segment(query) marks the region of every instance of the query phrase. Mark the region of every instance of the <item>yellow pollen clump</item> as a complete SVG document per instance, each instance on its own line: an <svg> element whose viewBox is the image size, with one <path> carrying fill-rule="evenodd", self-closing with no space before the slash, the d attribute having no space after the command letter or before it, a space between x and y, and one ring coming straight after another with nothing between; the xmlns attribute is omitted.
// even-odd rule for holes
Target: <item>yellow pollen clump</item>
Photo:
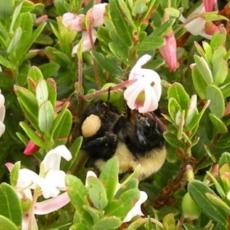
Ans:
<svg viewBox="0 0 230 230"><path fill-rule="evenodd" d="M100 128L101 126L101 119L96 115L92 114L86 118L83 123L81 127L81 129L83 137L90 137L96 134Z"/></svg>

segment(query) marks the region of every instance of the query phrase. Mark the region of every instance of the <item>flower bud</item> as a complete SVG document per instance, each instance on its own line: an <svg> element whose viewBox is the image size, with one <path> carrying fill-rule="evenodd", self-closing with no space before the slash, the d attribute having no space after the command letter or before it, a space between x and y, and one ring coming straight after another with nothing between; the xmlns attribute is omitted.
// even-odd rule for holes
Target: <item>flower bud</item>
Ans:
<svg viewBox="0 0 230 230"><path fill-rule="evenodd" d="M27 144L25 150L24 148L24 152L23 153L28 156L29 156L38 151L39 147L36 145L30 140Z"/></svg>
<svg viewBox="0 0 230 230"><path fill-rule="evenodd" d="M177 46L175 37L173 33L170 33L164 37L164 44L160 49L160 53L162 57L165 61L170 70L174 72L177 68L178 67L177 60L177 56L176 52Z"/></svg>

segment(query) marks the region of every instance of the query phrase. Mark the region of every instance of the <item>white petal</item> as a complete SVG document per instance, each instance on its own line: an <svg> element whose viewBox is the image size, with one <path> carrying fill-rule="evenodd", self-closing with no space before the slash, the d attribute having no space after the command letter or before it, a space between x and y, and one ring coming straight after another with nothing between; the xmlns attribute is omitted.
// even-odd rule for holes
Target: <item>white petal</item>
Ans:
<svg viewBox="0 0 230 230"><path fill-rule="evenodd" d="M158 107L158 101L154 92L153 93L153 88L151 87L146 87L145 90L145 100L143 106L139 107L138 110L141 113L146 113L150 111L155 111Z"/></svg>
<svg viewBox="0 0 230 230"><path fill-rule="evenodd" d="M40 178L39 177L36 173L31 170L27 169L20 169L19 172L18 179L16 187L20 189L34 189L39 183Z"/></svg>
<svg viewBox="0 0 230 230"><path fill-rule="evenodd" d="M1 94L1 90L0 93L0 107L4 106L5 102L5 97Z"/></svg>
<svg viewBox="0 0 230 230"><path fill-rule="evenodd" d="M185 27L191 34L196 35L201 35L201 34L204 30L205 26L205 22L206 23L204 19L200 18L197 18L195 19L190 22L186 24L185 23Z"/></svg>
<svg viewBox="0 0 230 230"><path fill-rule="evenodd" d="M136 100L139 94L143 91L144 91L144 86L142 85L142 81L136 81L133 85L127 88L124 93L124 97L127 102L128 107L133 110L137 108L136 104Z"/></svg>
<svg viewBox="0 0 230 230"><path fill-rule="evenodd" d="M124 222L129 222L133 217L138 216L142 216L143 214L141 210L141 204L145 202L146 201L148 197L146 193L142 191L140 191L140 197L139 199L134 206L128 213L123 221Z"/></svg>
<svg viewBox="0 0 230 230"><path fill-rule="evenodd" d="M58 170L54 171L49 171L45 177L41 179L39 186L41 187L42 193L44 198L56 197L60 192L60 191L64 191L66 189L65 182L65 172Z"/></svg>
<svg viewBox="0 0 230 230"><path fill-rule="evenodd" d="M138 75L142 73L139 73L139 71L143 65L147 63L151 58L151 56L147 54L144 55L140 58L138 60L130 72L129 76L129 80L134 79L135 79L135 75Z"/></svg>
<svg viewBox="0 0 230 230"><path fill-rule="evenodd" d="M5 126L1 121L0 123L0 138L2 136L5 131Z"/></svg>
<svg viewBox="0 0 230 230"><path fill-rule="evenodd" d="M61 157L68 161L72 158L71 152L67 149L65 145L60 145L53 149L48 152L45 157L43 161L42 162L42 167L44 167L45 173L50 170L59 170L60 168Z"/></svg>
<svg viewBox="0 0 230 230"><path fill-rule="evenodd" d="M43 215L51 213L60 209L69 203L70 201L68 194L66 192L54 198L40 202L37 202L35 205L34 214L39 215Z"/></svg>
<svg viewBox="0 0 230 230"><path fill-rule="evenodd" d="M3 122L5 117L5 106L1 106L3 107L0 107L0 121Z"/></svg>

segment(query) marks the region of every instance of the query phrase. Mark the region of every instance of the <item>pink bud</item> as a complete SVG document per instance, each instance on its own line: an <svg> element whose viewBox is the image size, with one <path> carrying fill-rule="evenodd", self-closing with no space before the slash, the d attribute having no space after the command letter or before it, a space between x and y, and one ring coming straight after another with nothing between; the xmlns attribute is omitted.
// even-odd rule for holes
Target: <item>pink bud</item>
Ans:
<svg viewBox="0 0 230 230"><path fill-rule="evenodd" d="M65 13L62 17L62 21L63 25L70 28L71 30L79 32L80 31L82 31L82 24L84 19L84 15L80 14L81 15L77 15L69 12L67 13Z"/></svg>
<svg viewBox="0 0 230 230"><path fill-rule="evenodd" d="M203 2L205 9L206 12L209 12L213 10L217 1L218 0L203 0Z"/></svg>
<svg viewBox="0 0 230 230"><path fill-rule="evenodd" d="M97 4L92 7L87 13L86 17L89 19L92 24L93 27L98 27L102 25L103 25L104 21L104 17L107 4L108 3L100 3L102 4Z"/></svg>
<svg viewBox="0 0 230 230"><path fill-rule="evenodd" d="M29 156L38 151L39 147L36 145L30 140L27 144L25 150L24 148L24 152L23 153L28 156Z"/></svg>
<svg viewBox="0 0 230 230"><path fill-rule="evenodd" d="M177 46L175 37L173 33L170 33L164 37L164 41L165 43L160 49L160 53L162 57L165 61L171 71L175 71L177 68L178 67L177 62L177 57L176 50Z"/></svg>

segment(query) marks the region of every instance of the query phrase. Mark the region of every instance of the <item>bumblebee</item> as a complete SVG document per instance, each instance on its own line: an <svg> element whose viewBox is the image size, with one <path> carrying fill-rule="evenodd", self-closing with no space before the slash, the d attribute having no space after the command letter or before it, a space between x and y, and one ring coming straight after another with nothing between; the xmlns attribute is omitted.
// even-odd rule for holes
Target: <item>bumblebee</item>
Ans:
<svg viewBox="0 0 230 230"><path fill-rule="evenodd" d="M138 165L138 177L141 181L159 170L162 166L166 157L166 153L163 135L163 131L159 123L159 118L153 113L141 114L135 111L125 114L120 114L112 104L99 101L90 105L83 114L81 120L81 133L84 138L82 149L86 151L89 155L89 156L95 160L95 164L98 169L102 168L106 160L114 156L117 156L119 163L119 173L123 174L127 172L134 171Z"/></svg>

